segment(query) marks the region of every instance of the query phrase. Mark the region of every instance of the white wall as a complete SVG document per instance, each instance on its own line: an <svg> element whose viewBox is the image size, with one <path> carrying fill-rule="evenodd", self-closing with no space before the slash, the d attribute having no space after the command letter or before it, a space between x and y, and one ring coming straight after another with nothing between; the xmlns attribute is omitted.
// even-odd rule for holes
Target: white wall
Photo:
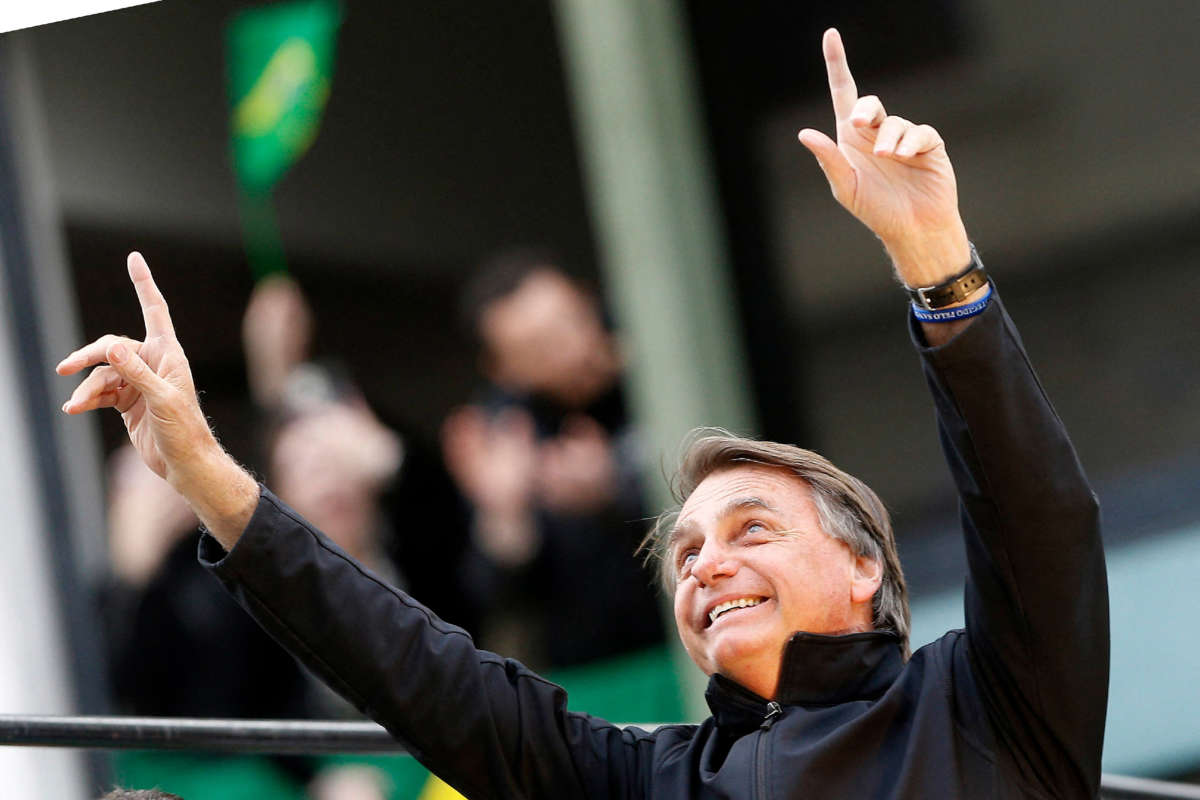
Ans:
<svg viewBox="0 0 1200 800"><path fill-rule="evenodd" d="M14 353L8 306L9 291L0 272L0 338L0 539L0 642L6 643L0 649L0 714L71 714L61 618L57 610L46 543L45 525L40 512L40 488L31 465L36 457L31 447L21 392L22 383ZM3 778L5 797L82 798L83 778L79 757L73 752L0 747L0 774Z"/></svg>
<svg viewBox="0 0 1200 800"><path fill-rule="evenodd" d="M49 421L57 453L37 453L28 400L31 387L48 380L51 394L64 396L72 380L52 378L53 363L45 363L42 374L30 375L21 355L30 342L17 339L34 333L39 347L51 354L76 346L79 337L45 153L43 129L31 67L20 34L8 34L0 42L0 84L4 126L1 155L14 163L16 189L4 202L14 204L16 212L0 229L0 397L0 642L0 714L77 714L71 666L82 643L68 641L50 543L54 532L45 516L45 497L37 466L48 458L61 466L64 496L53 498L65 511L69 561L81 568L74 591L86 586L101 565L101 526L95 431L87 424L71 424L49 408L41 421ZM76 751L0 747L0 767L5 797L52 797L71 800L88 796L83 758ZM32 313L37 331L17 330L13 314L14 293L4 255L13 251L28 256L34 295ZM88 515L78 515L79 508L92 509Z"/></svg>

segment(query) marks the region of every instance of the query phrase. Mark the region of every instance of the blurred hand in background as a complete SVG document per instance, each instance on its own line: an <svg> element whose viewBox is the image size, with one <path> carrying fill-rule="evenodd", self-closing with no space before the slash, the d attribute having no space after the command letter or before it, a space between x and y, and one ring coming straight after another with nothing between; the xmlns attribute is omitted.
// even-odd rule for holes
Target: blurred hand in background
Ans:
<svg viewBox="0 0 1200 800"><path fill-rule="evenodd" d="M108 462L109 495L108 512L108 549L112 571L119 581L132 587L142 587L156 574L163 560L175 545L198 526L198 520L184 499L163 479L149 469L132 446L127 444L114 451Z"/></svg>
<svg viewBox="0 0 1200 800"><path fill-rule="evenodd" d="M489 556L505 566L527 562L537 550L539 538L534 518L537 487L539 452L533 420L529 413L519 408L506 408L494 415L475 404L457 408L447 417L442 430L443 451L447 467L460 489L476 510L475 533L477 544Z"/></svg>
<svg viewBox="0 0 1200 800"><path fill-rule="evenodd" d="M261 408L274 408L278 403L288 378L296 366L308 359L313 331L313 315L300 287L292 278L281 275L274 275L263 279L255 286L243 317L242 334L250 388L255 401Z"/></svg>
<svg viewBox="0 0 1200 800"><path fill-rule="evenodd" d="M613 502L617 484L617 467L609 434L592 418L582 414L574 414L565 421L562 431L556 436L540 443L537 456L537 481L538 493L542 506L557 513L578 515L598 511Z"/></svg>

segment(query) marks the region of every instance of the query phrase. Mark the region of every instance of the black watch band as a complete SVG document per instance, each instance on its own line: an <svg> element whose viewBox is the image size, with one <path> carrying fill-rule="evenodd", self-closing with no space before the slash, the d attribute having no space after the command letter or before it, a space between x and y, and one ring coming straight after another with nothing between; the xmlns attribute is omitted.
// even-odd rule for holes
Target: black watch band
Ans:
<svg viewBox="0 0 1200 800"><path fill-rule="evenodd" d="M989 279L973 244L970 247L970 262L964 271L936 286L915 288L911 287L906 288L914 304L925 310L936 310L964 300L972 293L987 284Z"/></svg>

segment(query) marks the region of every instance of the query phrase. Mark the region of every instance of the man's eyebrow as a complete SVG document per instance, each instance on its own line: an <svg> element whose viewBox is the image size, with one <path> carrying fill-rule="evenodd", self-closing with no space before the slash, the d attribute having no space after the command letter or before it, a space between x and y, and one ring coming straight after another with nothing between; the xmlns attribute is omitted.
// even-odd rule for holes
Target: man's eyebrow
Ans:
<svg viewBox="0 0 1200 800"><path fill-rule="evenodd" d="M693 531L696 527L694 523L688 521L681 523L676 523L671 529L666 542L666 550L669 554L675 547L680 540Z"/></svg>
<svg viewBox="0 0 1200 800"><path fill-rule="evenodd" d="M760 497L754 496L737 497L727 503L719 513L718 518L723 519L749 509L762 509L775 514L779 513L778 509ZM666 546L668 552L674 547L681 538L695 530L695 523L689 520L675 525L668 536Z"/></svg>
<svg viewBox="0 0 1200 800"><path fill-rule="evenodd" d="M756 496L745 496L747 497L736 498L728 503L719 516L724 517L731 516L737 512L749 509L761 509L778 514L778 509L766 501Z"/></svg>

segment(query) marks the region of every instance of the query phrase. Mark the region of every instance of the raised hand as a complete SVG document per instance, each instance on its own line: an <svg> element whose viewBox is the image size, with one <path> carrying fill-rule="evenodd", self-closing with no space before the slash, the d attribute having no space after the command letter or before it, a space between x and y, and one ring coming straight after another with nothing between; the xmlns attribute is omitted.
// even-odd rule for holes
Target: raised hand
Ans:
<svg viewBox="0 0 1200 800"><path fill-rule="evenodd" d="M442 430L443 451L446 464L460 490L471 501L475 511L473 534L475 542L482 552L494 561L512 568L528 562L540 548L540 537L534 516L534 509L538 454L534 422L528 413L518 408L506 408L492 419L486 410L471 404L455 410L447 417Z"/></svg>
<svg viewBox="0 0 1200 800"><path fill-rule="evenodd" d="M146 335L142 342L110 333L70 354L57 365L60 375L69 375L100 364L75 390L62 409L70 415L100 408L113 407L121 414L132 443L144 462L158 475L171 481L172 465L183 459L211 434L198 405L189 365L175 334L166 302L154 282L144 258L137 252L128 257L128 270L143 312Z"/></svg>
<svg viewBox="0 0 1200 800"><path fill-rule="evenodd" d="M60 375L72 375L90 367L96 367L62 407L68 415L100 408L115 408L121 415L132 443L142 460L189 501L196 513L225 546L231 546L250 517L258 495L257 485L224 451L216 441L199 406L188 361L176 337L166 302L140 253L131 253L126 264L143 313L146 334L143 340L108 334L65 357L56 367Z"/></svg>
<svg viewBox="0 0 1200 800"><path fill-rule="evenodd" d="M177 542L197 527L198 521L186 502L162 479L150 471L130 445L120 447L110 458L107 473L109 489L108 498L108 554L113 573L122 583L134 587L144 587L158 572L161 565Z"/></svg>
<svg viewBox="0 0 1200 800"><path fill-rule="evenodd" d="M826 176L836 199L879 237L891 255L901 279L910 286L933 285L962 270L969 263L969 242L959 213L955 176L941 136L930 125L917 125L901 117L888 115L878 97L871 95L859 97L839 33L832 28L824 34L823 49L836 121L836 142L819 131L807 128L799 132L799 141L813 153Z"/></svg>
<svg viewBox="0 0 1200 800"><path fill-rule="evenodd" d="M247 365L249 384L255 400L261 408L273 409L279 403L289 376L296 367L308 358L313 330L313 314L298 283L287 276L275 275L261 280L253 291L243 317L242 338Z"/></svg>
<svg viewBox="0 0 1200 800"><path fill-rule="evenodd" d="M538 487L541 503L546 508L563 514L583 514L595 511L610 503L617 489L617 468L611 440L600 424L586 415L578 414L568 418L562 432L539 447Z"/></svg>
<svg viewBox="0 0 1200 800"><path fill-rule="evenodd" d="M468 404L453 411L443 424L442 441L446 464L463 494L478 508L494 513L509 515L524 515L531 511L534 501L538 451L534 422L528 413L518 408L505 408L492 418L485 409Z"/></svg>

